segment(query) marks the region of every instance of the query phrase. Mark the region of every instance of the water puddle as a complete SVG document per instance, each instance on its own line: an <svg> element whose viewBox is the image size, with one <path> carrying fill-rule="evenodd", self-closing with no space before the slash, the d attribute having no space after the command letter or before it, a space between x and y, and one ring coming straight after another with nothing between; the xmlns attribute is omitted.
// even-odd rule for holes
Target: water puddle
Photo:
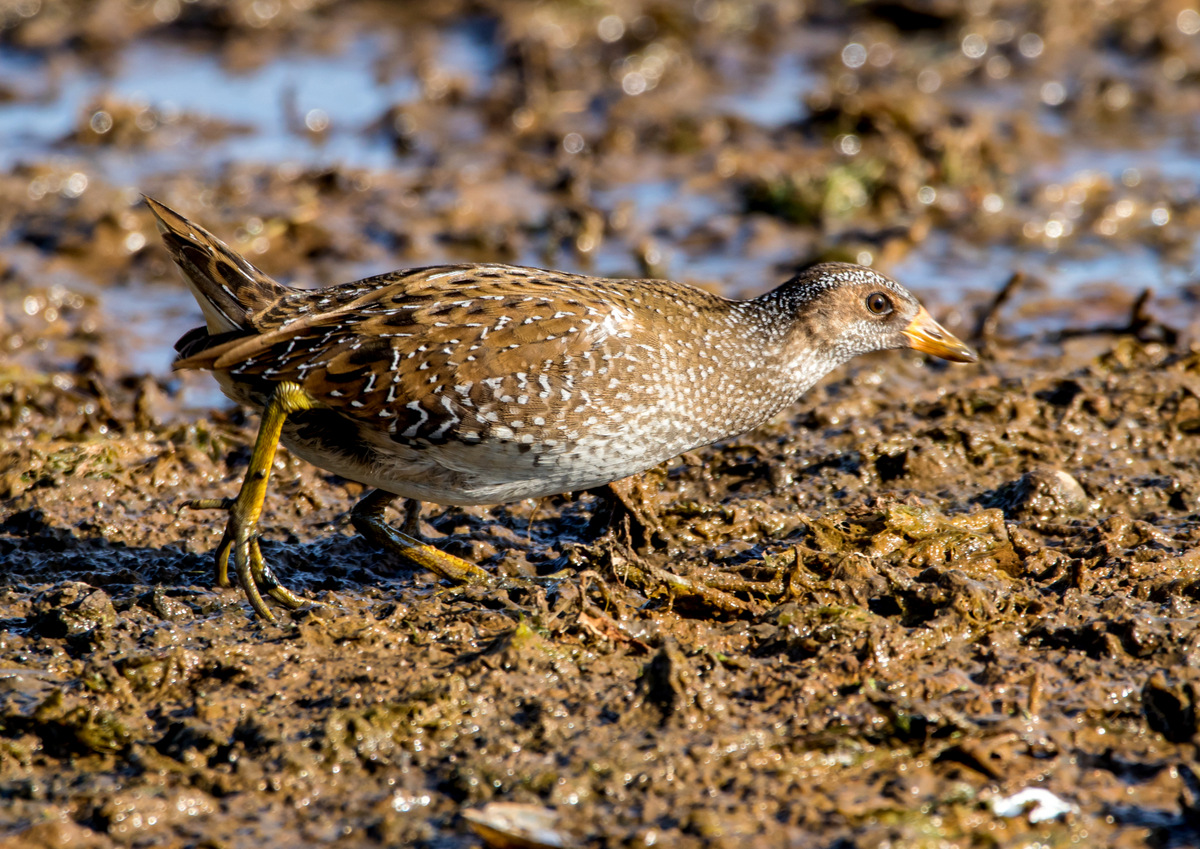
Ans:
<svg viewBox="0 0 1200 849"><path fill-rule="evenodd" d="M0 169L43 157L49 148L89 161L99 176L115 184L143 185L149 175L196 167L211 169L229 161L274 163L289 161L308 166L335 165L371 169L393 168L396 155L383 134L372 130L390 107L418 99L421 85L412 69L388 60L401 45L394 35L374 34L357 37L328 55L298 50L279 52L259 67L236 71L228 68L214 51L182 41L150 40L134 43L112 58L112 68L104 71L77 55L50 58L18 51L0 52L0 76L18 97L0 108L0 136L8 140L0 150ZM187 134L181 131L167 143L136 150L79 145L68 138L80 123L102 126L107 119L95 114L102 98L145 107L148 126L178 124L182 115L218 123L224 132ZM471 20L442 34L437 59L475 95L486 91L499 58L483 24Z"/></svg>
<svg viewBox="0 0 1200 849"><path fill-rule="evenodd" d="M743 78L747 84L737 90L719 97L716 102L722 109L747 121L766 127L778 127L803 120L809 111L803 98L817 85L819 78L811 70L808 62L798 47L772 57L770 69L762 75L752 73Z"/></svg>
<svg viewBox="0 0 1200 849"><path fill-rule="evenodd" d="M936 233L893 267L895 276L919 292L928 293L930 301L944 306L981 302L1000 289L1017 270L1027 275L1026 283L1004 310L1003 333L1016 337L1040 337L1066 329L1079 330L1091 327L1124 327L1134 297L1145 290L1153 291L1152 314L1174 319L1168 323L1178 326L1182 308L1181 289L1196 280L1200 267L1194 258L1188 263L1172 262L1152 247L1130 243L1118 249L1096 243L1060 253L1002 245L971 245Z"/></svg>

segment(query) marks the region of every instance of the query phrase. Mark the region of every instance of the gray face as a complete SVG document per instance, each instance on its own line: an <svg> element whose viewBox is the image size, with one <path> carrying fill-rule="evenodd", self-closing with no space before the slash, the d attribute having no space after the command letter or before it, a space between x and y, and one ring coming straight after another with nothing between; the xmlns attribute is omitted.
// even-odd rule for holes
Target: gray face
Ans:
<svg viewBox="0 0 1200 849"><path fill-rule="evenodd" d="M922 306L909 292L897 283L870 269L852 265L827 263L810 267L780 289L785 305L797 319L792 329L792 346L804 347L820 358L830 360L830 366L843 363L856 356L879 350L908 346L904 332L918 317Z"/></svg>
<svg viewBox="0 0 1200 849"><path fill-rule="evenodd" d="M880 282L849 283L820 293L810 305L824 320L823 326L817 333L818 337L839 361L875 351L908 346L903 332L917 317L922 307L908 292L895 285L882 285L882 278Z"/></svg>
<svg viewBox="0 0 1200 849"><path fill-rule="evenodd" d="M898 283L870 269L850 264L826 263L810 267L777 290L773 306L789 317L786 345L788 359L795 370L805 378L824 373L858 356L875 351L907 347L953 361L968 362L975 358L972 352L934 321L910 292Z"/></svg>

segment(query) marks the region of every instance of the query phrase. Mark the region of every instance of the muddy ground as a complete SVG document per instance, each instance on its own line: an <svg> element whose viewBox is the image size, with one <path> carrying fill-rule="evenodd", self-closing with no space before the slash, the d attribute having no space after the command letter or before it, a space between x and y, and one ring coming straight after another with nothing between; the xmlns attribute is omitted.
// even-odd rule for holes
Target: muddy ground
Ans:
<svg viewBox="0 0 1200 849"><path fill-rule="evenodd" d="M289 133L316 151L344 136L365 137L394 160L388 168L202 157L250 130L208 116L110 95L90 102L46 150L5 158L0 193L0 844L15 847L481 846L1031 846L1187 846L1200 844L1200 369L1193 253L1200 210L1193 171L1121 164L1112 170L1068 167L1078 151L1195 166L1200 16L1182 3L742 3L710 2L365 4L58 2L0 4L0 46L45 72L44 88L0 79L0 112L52 96L81 66L97 73L148 43L217 56L223 68L262 68L291 55L327 56L369 32L397 39L377 73L413 79L415 93L359 127L330 126L300 107ZM438 544L504 575L568 574L550 588L493 592L448 588L356 539L347 515L363 488L280 453L262 524L264 556L313 605L257 621L238 591L214 589L211 559L222 517L178 508L183 500L235 494L258 419L220 403L205 375L169 373L169 342L197 320L138 193L160 197L288 281L311 285L448 259L501 259L608 274L671 274L727 293L761 292L812 259L834 257L929 272L911 280L938 317L984 353L980 365L958 368L896 352L852 363L764 428L656 468L618 490L476 509L427 507L423 532ZM799 55L813 80L781 121L748 118L736 99L765 85L774 61ZM1068 287L1055 277L1061 260L1131 253L1148 265L1157 292L1101 275ZM464 26L493 59L482 82L445 59L446 34ZM981 280L962 256L997 245L1013 261ZM648 183L674 198L647 211L624 188ZM129 304L161 304L182 314L150 321Z"/></svg>

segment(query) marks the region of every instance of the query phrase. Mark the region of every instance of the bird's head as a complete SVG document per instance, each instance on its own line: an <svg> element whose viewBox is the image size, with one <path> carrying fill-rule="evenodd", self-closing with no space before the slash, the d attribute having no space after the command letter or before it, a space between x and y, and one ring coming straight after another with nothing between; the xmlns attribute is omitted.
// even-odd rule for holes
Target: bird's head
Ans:
<svg viewBox="0 0 1200 849"><path fill-rule="evenodd" d="M776 291L784 294L782 301L795 314L793 344L806 346L838 364L860 355L884 349L911 348L952 362L965 363L976 362L977 356L971 349L938 323L909 291L891 279L869 268L845 263L821 263L806 269Z"/></svg>

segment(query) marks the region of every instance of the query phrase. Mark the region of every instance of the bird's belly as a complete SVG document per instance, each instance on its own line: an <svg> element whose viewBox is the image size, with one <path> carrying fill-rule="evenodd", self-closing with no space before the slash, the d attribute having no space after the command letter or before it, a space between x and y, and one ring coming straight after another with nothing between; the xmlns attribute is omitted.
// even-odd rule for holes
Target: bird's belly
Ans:
<svg viewBox="0 0 1200 849"><path fill-rule="evenodd" d="M410 445L392 440L384 434L356 426L341 416L306 413L293 416L285 425L280 441L293 453L316 466L349 479L405 497L447 505L475 505L494 504L588 489L643 471L694 446L646 439L632 434L587 435L575 442L550 446L498 440L475 443L456 441L425 445Z"/></svg>

